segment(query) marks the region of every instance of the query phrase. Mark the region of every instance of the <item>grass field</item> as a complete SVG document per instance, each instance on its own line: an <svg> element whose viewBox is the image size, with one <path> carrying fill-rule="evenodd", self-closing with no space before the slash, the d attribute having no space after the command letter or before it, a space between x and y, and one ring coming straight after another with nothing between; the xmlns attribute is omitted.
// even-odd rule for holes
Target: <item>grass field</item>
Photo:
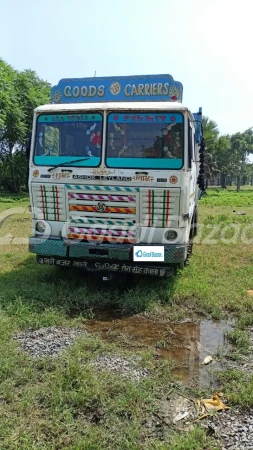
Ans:
<svg viewBox="0 0 253 450"><path fill-rule="evenodd" d="M253 289L253 190L247 188L238 193L233 190L210 189L207 196L201 200L200 213L200 232L196 239L190 265L169 280L135 278L126 287L120 280L99 287L96 276L86 276L79 272L62 272L53 267L36 266L34 256L28 253L26 240L30 232L30 217L27 197L0 197L0 222L5 216L0 229L0 448L5 450L104 449L145 449L198 450L218 448L198 425L185 435L172 430L163 442L156 436L146 437L144 424L157 410L157 399L168 396L178 382L171 374L172 362L168 360L157 360L150 351L127 348L116 341L112 343L105 342L98 337L83 336L60 357L31 360L24 353L20 352L12 338L18 331L44 326L63 325L82 328L98 307L114 307L132 315L147 310L157 320L161 317L166 318L168 323L188 317L211 317L215 319L235 318L236 327L229 339L246 353L248 346L246 327L253 325L253 297L246 292ZM98 371L91 365L92 357L109 353L126 356L139 354L141 366L148 368L151 375L138 383L104 371ZM221 375L222 385L229 401L242 407L253 406L253 375L246 379L240 371L231 371Z"/></svg>

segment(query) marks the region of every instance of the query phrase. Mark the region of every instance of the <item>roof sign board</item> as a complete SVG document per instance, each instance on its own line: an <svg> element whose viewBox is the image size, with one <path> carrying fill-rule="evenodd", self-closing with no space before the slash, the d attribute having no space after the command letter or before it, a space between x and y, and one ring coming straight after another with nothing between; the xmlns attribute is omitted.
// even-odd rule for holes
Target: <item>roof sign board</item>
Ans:
<svg viewBox="0 0 253 450"><path fill-rule="evenodd" d="M163 75L130 76L120 77L101 77L64 79L60 80L57 86L52 87L51 96L52 103L60 104L71 103L81 103L112 102L138 102L151 101L182 102L183 87L181 83L173 79L171 75Z"/></svg>

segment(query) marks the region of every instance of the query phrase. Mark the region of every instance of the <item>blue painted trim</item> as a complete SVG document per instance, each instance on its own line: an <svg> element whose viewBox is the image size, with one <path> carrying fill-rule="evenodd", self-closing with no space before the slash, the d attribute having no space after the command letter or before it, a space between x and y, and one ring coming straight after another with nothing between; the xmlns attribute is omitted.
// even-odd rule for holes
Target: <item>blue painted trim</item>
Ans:
<svg viewBox="0 0 253 450"><path fill-rule="evenodd" d="M180 113L176 113L172 112L168 114L162 111L158 111L146 113L142 113L133 111L127 112L121 113L113 112L109 114L108 119L108 123L126 123L148 124L146 125L153 124L163 124L165 125L177 123L183 123L183 115ZM151 117L154 121L149 121Z"/></svg>
<svg viewBox="0 0 253 450"><path fill-rule="evenodd" d="M107 158L106 163L107 167L114 168L132 168L145 169L143 168L152 169L181 169L184 160L180 159L144 158L120 158Z"/></svg>
<svg viewBox="0 0 253 450"><path fill-rule="evenodd" d="M66 257L67 253L67 247L65 242L61 239L55 239L45 238L45 239L37 237L30 237L29 240L29 252L43 255L58 256Z"/></svg>
<svg viewBox="0 0 253 450"><path fill-rule="evenodd" d="M34 156L34 162L36 165L43 166L52 166L63 163L75 160L75 156L43 156ZM98 167L100 163L100 158L98 157L93 157L95 156L91 157L85 161L73 163L68 166L64 166L65 168L67 167L71 168L72 167ZM85 156L76 157L77 160L82 158L86 156L84 155Z"/></svg>
<svg viewBox="0 0 253 450"><path fill-rule="evenodd" d="M38 120L39 123L44 123L48 124L57 123L62 123L91 122L98 121L96 122L101 122L103 121L103 117L102 115L97 113L91 114L83 114L73 113L69 112L68 114L56 113L51 115L45 114L46 115L43 114L39 115Z"/></svg>

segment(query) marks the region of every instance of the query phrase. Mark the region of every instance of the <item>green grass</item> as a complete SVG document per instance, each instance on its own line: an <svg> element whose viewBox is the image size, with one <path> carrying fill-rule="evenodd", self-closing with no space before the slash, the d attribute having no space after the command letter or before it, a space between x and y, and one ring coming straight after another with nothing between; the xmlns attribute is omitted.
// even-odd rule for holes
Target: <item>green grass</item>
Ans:
<svg viewBox="0 0 253 450"><path fill-rule="evenodd" d="M59 358L32 360L18 350L11 337L20 330L56 325L85 327L86 319L92 317L97 307L113 307L130 314L146 311L157 321L175 321L190 317L235 318L237 327L230 335L230 339L235 346L235 351L248 352L248 338L245 328L253 324L253 298L246 291L253 288L253 243L243 243L243 233L247 230L248 242L253 236L253 191L249 189L237 193L233 190L210 189L200 204L200 222L202 230L196 240L190 265L169 280L134 278L124 285L121 278L107 284L99 285L97 276L73 271L61 271L53 267L36 266L34 255L28 253L26 243L22 244L19 239L28 237L30 233L30 216L27 210L29 203L28 197L0 196L0 215L11 208L22 208L19 212L6 218L0 225L0 445L5 450L112 449L148 449L199 450L219 447L207 437L204 431L198 427L186 434L170 430L162 442L157 434L147 437L145 423L156 412L157 399L167 395L177 381L172 376L173 362L157 360L152 353L133 348L128 349L116 341L109 344L96 337L85 336ZM94 355L108 354L139 355L141 366L149 368L150 376L139 383L102 371L98 371L90 364ZM253 378L246 379L241 372L229 373L222 374L221 381L230 403L244 407L253 406ZM233 234L231 224L239 229L237 238L228 243ZM244 216L237 215L233 210L247 212Z"/></svg>
<svg viewBox="0 0 253 450"><path fill-rule="evenodd" d="M235 405L245 409L253 407L253 374L246 375L242 371L234 369L235 370L228 370L224 372L219 374L219 377L222 382L224 392L228 400L230 405Z"/></svg>
<svg viewBox="0 0 253 450"><path fill-rule="evenodd" d="M0 324L1 335L0 344L1 357L0 376L0 448L25 450L30 449L117 449L160 449L164 448L198 450L205 448L211 441L202 430L196 428L186 437L173 432L162 442L154 436L149 439L145 438L145 424L148 417L152 417L157 408L155 400L156 396L166 395L166 391L172 384L169 361L155 361L148 353L136 352L141 359L140 364L148 368L152 376L139 382L129 380L102 370L98 371L91 365L91 360L98 355L104 354L130 356L132 352L119 350L116 345L107 344L96 338L87 336L79 339L76 344L60 357L52 359L48 358L32 361L18 351L10 338L15 330L11 320L1 315Z"/></svg>
<svg viewBox="0 0 253 450"><path fill-rule="evenodd" d="M208 195L203 197L201 201L202 204L210 206L223 206L227 205L238 208L252 205L253 186L246 186L241 188L240 192L237 192L235 187L229 187L225 190L218 188L212 187L207 191Z"/></svg>
<svg viewBox="0 0 253 450"><path fill-rule="evenodd" d="M43 442L44 448L77 448L82 445L86 448L126 448L139 440L141 421L145 419L145 414L152 413L152 392L154 387L155 379L149 380L142 383L137 383L114 376L105 371L95 371L90 364L90 359L98 354L113 352L113 348L93 338L82 339L68 352L63 356L54 360L47 359L32 363L26 358L22 360L16 356L16 363L1 371L1 379L0 434L3 440L0 448L11 448L19 435L19 449L34 448L40 448L40 442ZM96 414L102 423L96 424ZM58 442L56 447L52 445L54 441ZM4 433L5 428L8 432Z"/></svg>
<svg viewBox="0 0 253 450"><path fill-rule="evenodd" d="M234 330L227 332L226 336L227 338L234 346L237 354L241 354L244 355L248 353L249 352L250 344L250 340L247 331L238 329L239 328L235 328Z"/></svg>

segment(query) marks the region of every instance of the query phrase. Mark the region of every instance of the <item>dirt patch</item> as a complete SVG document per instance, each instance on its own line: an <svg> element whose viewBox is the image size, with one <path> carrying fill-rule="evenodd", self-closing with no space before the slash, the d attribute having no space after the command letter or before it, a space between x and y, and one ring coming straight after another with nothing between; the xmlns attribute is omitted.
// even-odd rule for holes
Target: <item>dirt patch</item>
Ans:
<svg viewBox="0 0 253 450"><path fill-rule="evenodd" d="M191 423L194 420L198 417L198 412L194 401L176 393L173 393L169 398L164 400L160 400L158 404L159 410L157 414L163 421L167 425L169 426L184 427L185 430Z"/></svg>

